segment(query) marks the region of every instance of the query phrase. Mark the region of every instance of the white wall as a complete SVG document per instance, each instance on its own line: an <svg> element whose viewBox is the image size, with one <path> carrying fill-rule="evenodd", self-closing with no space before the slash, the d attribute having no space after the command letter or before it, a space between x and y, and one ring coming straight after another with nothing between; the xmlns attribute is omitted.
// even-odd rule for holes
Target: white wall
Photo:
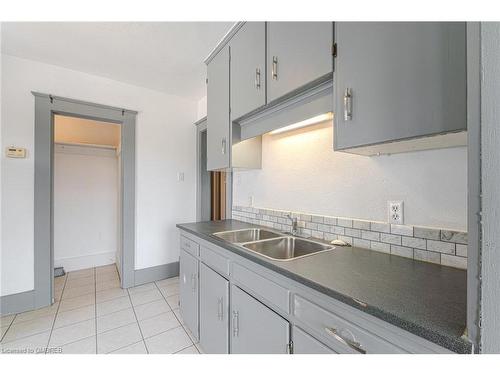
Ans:
<svg viewBox="0 0 500 375"><path fill-rule="evenodd" d="M118 168L116 151L112 149L105 149L76 146L56 145L54 157L54 266L64 266L66 271L70 271L114 263L117 246L117 238Z"/></svg>
<svg viewBox="0 0 500 375"><path fill-rule="evenodd" d="M207 96L203 96L198 102L197 107L197 120L201 119L207 115Z"/></svg>
<svg viewBox="0 0 500 375"><path fill-rule="evenodd" d="M6 55L2 55L2 149L11 144L28 148L28 157L24 159L6 159L2 152L2 289L1 294L5 295L33 289L33 186L34 172L33 149L34 101L31 90L138 111L136 139L136 251L135 268L138 269L178 261L178 232L175 227L176 223L195 220L195 129L192 125L197 116L197 101L190 100L71 70ZM185 173L185 180L179 183L175 177L180 170Z"/></svg>
<svg viewBox="0 0 500 375"><path fill-rule="evenodd" d="M466 208L467 192L466 169L467 163L465 147L460 148L418 152L378 157L365 157L332 151L333 134L331 122L302 130L263 137L263 157L261 170L235 172L233 204L248 206L250 196L254 196L254 206L319 214L372 220L387 221L387 200L404 200L405 223L410 224L466 230Z"/></svg>

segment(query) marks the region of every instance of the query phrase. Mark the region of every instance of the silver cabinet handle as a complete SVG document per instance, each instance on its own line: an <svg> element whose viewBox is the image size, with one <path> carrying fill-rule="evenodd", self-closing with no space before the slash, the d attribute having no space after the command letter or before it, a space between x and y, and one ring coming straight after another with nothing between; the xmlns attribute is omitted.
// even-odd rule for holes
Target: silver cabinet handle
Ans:
<svg viewBox="0 0 500 375"><path fill-rule="evenodd" d="M223 321L224 317L223 310L224 312L223 305L223 298L221 297L222 298L218 298L218 319L221 321Z"/></svg>
<svg viewBox="0 0 500 375"><path fill-rule="evenodd" d="M344 121L348 121L352 120L352 90L351 88L347 88L345 89L344 98Z"/></svg>
<svg viewBox="0 0 500 375"><path fill-rule="evenodd" d="M261 87L261 75L260 68L256 68L255 77L255 86L258 91Z"/></svg>
<svg viewBox="0 0 500 375"><path fill-rule="evenodd" d="M222 146L221 150L222 154L226 154L226 139L224 136L221 141L221 146Z"/></svg>
<svg viewBox="0 0 500 375"><path fill-rule="evenodd" d="M233 311L233 337L237 337L239 334L239 312L237 311Z"/></svg>
<svg viewBox="0 0 500 375"><path fill-rule="evenodd" d="M196 290L196 282L197 276L196 274L192 274L191 277L191 283L192 291L195 292Z"/></svg>
<svg viewBox="0 0 500 375"><path fill-rule="evenodd" d="M338 332L335 328L327 327L326 326L325 330L328 334L332 336L338 341L362 354L366 354L366 350L362 349L360 343L347 339L343 338Z"/></svg>
<svg viewBox="0 0 500 375"><path fill-rule="evenodd" d="M278 70L277 72L278 66L278 60L277 56L273 56L272 65L272 78L273 80L277 80L278 76Z"/></svg>

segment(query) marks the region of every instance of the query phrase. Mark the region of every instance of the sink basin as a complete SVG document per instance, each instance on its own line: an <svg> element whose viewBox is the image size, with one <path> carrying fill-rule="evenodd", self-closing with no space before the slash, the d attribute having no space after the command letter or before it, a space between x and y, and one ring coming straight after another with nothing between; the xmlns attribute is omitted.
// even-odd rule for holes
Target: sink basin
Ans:
<svg viewBox="0 0 500 375"><path fill-rule="evenodd" d="M283 236L282 234L267 230L256 228L249 229L245 229L213 233L213 235L231 243L243 243L262 240L275 238Z"/></svg>
<svg viewBox="0 0 500 375"><path fill-rule="evenodd" d="M315 254L320 252L332 250L334 247L314 241L287 236L279 238L272 239L243 244L242 246L247 249L274 260L281 260L283 261L296 259Z"/></svg>

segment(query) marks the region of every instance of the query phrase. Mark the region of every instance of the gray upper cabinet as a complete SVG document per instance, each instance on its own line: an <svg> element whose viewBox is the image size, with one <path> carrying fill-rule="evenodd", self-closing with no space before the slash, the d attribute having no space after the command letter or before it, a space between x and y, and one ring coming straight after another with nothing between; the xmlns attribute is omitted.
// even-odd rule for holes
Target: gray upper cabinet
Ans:
<svg viewBox="0 0 500 375"><path fill-rule="evenodd" d="M223 277L201 262L200 269L200 344L205 352L213 354L221 354L228 353L229 345L229 324L228 320L229 306L229 282Z"/></svg>
<svg viewBox="0 0 500 375"><path fill-rule="evenodd" d="M198 324L199 318L198 267L199 261L183 249L181 249L180 254L179 292L180 311L186 325L194 336L197 338L199 337L199 329Z"/></svg>
<svg viewBox="0 0 500 375"><path fill-rule="evenodd" d="M267 101L271 102L290 92L332 72L333 64L332 46L333 42L333 22L267 22Z"/></svg>
<svg viewBox="0 0 500 375"><path fill-rule="evenodd" d="M411 23L375 22L359 23L341 22L335 24L335 38L337 45L337 56L335 62L335 123L334 150L344 150L431 135L466 130L466 23L426 22Z"/></svg>
<svg viewBox="0 0 500 375"><path fill-rule="evenodd" d="M266 104L265 49L265 22L246 22L230 42L231 54L231 118L236 119Z"/></svg>
<svg viewBox="0 0 500 375"><path fill-rule="evenodd" d="M207 170L218 170L230 167L230 157L231 143L230 132L229 95L229 66L230 62L229 47L227 44L213 59L208 65L207 70L208 79L207 94Z"/></svg>
<svg viewBox="0 0 500 375"><path fill-rule="evenodd" d="M231 290L231 353L242 354L284 354L288 353L289 336L289 322L260 302L237 287L232 285Z"/></svg>

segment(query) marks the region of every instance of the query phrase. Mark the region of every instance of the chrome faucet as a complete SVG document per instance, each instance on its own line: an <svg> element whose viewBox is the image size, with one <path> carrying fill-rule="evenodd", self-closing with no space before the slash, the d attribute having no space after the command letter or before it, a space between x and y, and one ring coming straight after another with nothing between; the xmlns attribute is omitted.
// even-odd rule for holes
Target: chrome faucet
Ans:
<svg viewBox="0 0 500 375"><path fill-rule="evenodd" d="M297 218L292 216L292 213L290 213L286 215L287 218L291 220L292 224L292 228L291 233L292 235L297 236L298 234L298 223Z"/></svg>

